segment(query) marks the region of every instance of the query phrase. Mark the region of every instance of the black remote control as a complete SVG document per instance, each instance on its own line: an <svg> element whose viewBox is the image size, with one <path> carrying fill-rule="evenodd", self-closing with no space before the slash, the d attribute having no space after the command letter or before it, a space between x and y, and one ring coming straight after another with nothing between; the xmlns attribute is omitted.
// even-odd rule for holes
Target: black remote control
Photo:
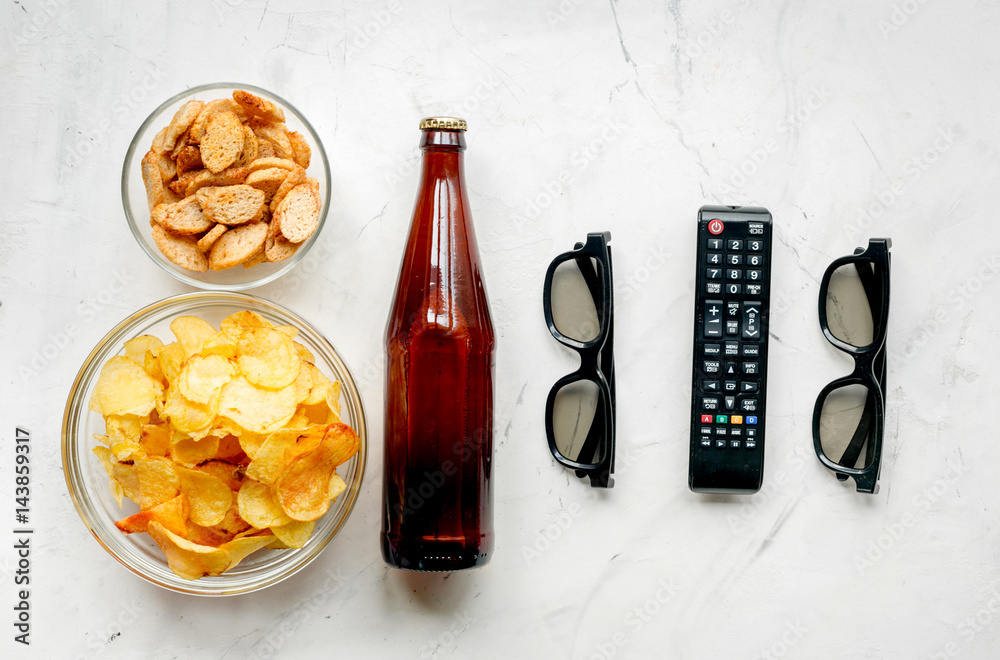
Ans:
<svg viewBox="0 0 1000 660"><path fill-rule="evenodd" d="M691 434L689 464L689 487L695 492L718 493L757 492L762 484L764 458L766 385L772 234L771 214L763 207L705 206L699 210L695 308Z"/></svg>

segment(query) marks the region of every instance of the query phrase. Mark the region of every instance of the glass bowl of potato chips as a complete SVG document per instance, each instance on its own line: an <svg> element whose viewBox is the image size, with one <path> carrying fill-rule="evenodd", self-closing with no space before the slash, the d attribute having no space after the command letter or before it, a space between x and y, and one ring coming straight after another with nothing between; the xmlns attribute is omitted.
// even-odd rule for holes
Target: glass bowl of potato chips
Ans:
<svg viewBox="0 0 1000 660"><path fill-rule="evenodd" d="M69 491L80 516L99 543L126 568L158 586L183 593L211 596L247 593L276 583L303 568L323 550L344 526L358 498L367 458L366 420L359 391L345 362L331 343L302 317L262 299L236 292L198 292L171 297L144 308L118 324L90 353L74 382L66 405L62 434L63 463Z"/></svg>
<svg viewBox="0 0 1000 660"><path fill-rule="evenodd" d="M142 249L162 268L181 281L201 289L239 291L269 283L294 267L317 241L329 211L331 182L327 156L315 129L301 113L281 97L255 86L232 83L214 83L191 88L165 101L142 123L128 147L122 171L121 188L123 205L129 228Z"/></svg>

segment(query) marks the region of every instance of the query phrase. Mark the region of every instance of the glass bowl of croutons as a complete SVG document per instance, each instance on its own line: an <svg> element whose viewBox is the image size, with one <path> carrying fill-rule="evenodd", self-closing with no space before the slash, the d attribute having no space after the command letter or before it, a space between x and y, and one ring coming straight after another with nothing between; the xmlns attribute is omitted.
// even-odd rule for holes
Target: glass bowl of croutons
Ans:
<svg viewBox="0 0 1000 660"><path fill-rule="evenodd" d="M348 367L334 346L305 319L278 305L244 293L198 291L166 298L134 313L111 330L89 354L70 390L62 425L63 466L70 495L83 522L103 548L133 573L163 588L192 595L219 596L247 593L272 585L305 568L342 531L360 495L367 457L366 420L360 393Z"/></svg>
<svg viewBox="0 0 1000 660"><path fill-rule="evenodd" d="M331 181L327 155L313 126L295 107L277 95L255 86L235 83L214 83L191 88L163 102L140 126L128 148L122 172L122 201L129 226L140 247L159 265L177 279L200 289L242 291L271 282L295 266L317 241L329 211Z"/></svg>

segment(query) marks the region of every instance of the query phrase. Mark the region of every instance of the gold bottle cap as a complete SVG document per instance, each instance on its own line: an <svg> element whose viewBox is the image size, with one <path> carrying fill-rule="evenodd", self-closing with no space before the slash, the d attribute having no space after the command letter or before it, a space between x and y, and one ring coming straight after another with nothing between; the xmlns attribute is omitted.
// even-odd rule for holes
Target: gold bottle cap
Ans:
<svg viewBox="0 0 1000 660"><path fill-rule="evenodd" d="M464 119L452 117L429 117L421 120L420 125L420 130L446 130L467 131L467 123Z"/></svg>

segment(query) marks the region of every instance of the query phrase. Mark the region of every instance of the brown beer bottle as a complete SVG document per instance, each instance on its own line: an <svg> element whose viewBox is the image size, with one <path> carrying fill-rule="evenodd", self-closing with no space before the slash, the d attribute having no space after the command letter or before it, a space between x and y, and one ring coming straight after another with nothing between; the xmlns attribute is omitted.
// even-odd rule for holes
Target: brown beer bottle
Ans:
<svg viewBox="0 0 1000 660"><path fill-rule="evenodd" d="M383 492L382 556L390 566L422 571L449 571L487 564L493 548L492 483L494 334L463 174L466 121L457 118L437 117L421 120L422 177L385 337L387 357Z"/></svg>

